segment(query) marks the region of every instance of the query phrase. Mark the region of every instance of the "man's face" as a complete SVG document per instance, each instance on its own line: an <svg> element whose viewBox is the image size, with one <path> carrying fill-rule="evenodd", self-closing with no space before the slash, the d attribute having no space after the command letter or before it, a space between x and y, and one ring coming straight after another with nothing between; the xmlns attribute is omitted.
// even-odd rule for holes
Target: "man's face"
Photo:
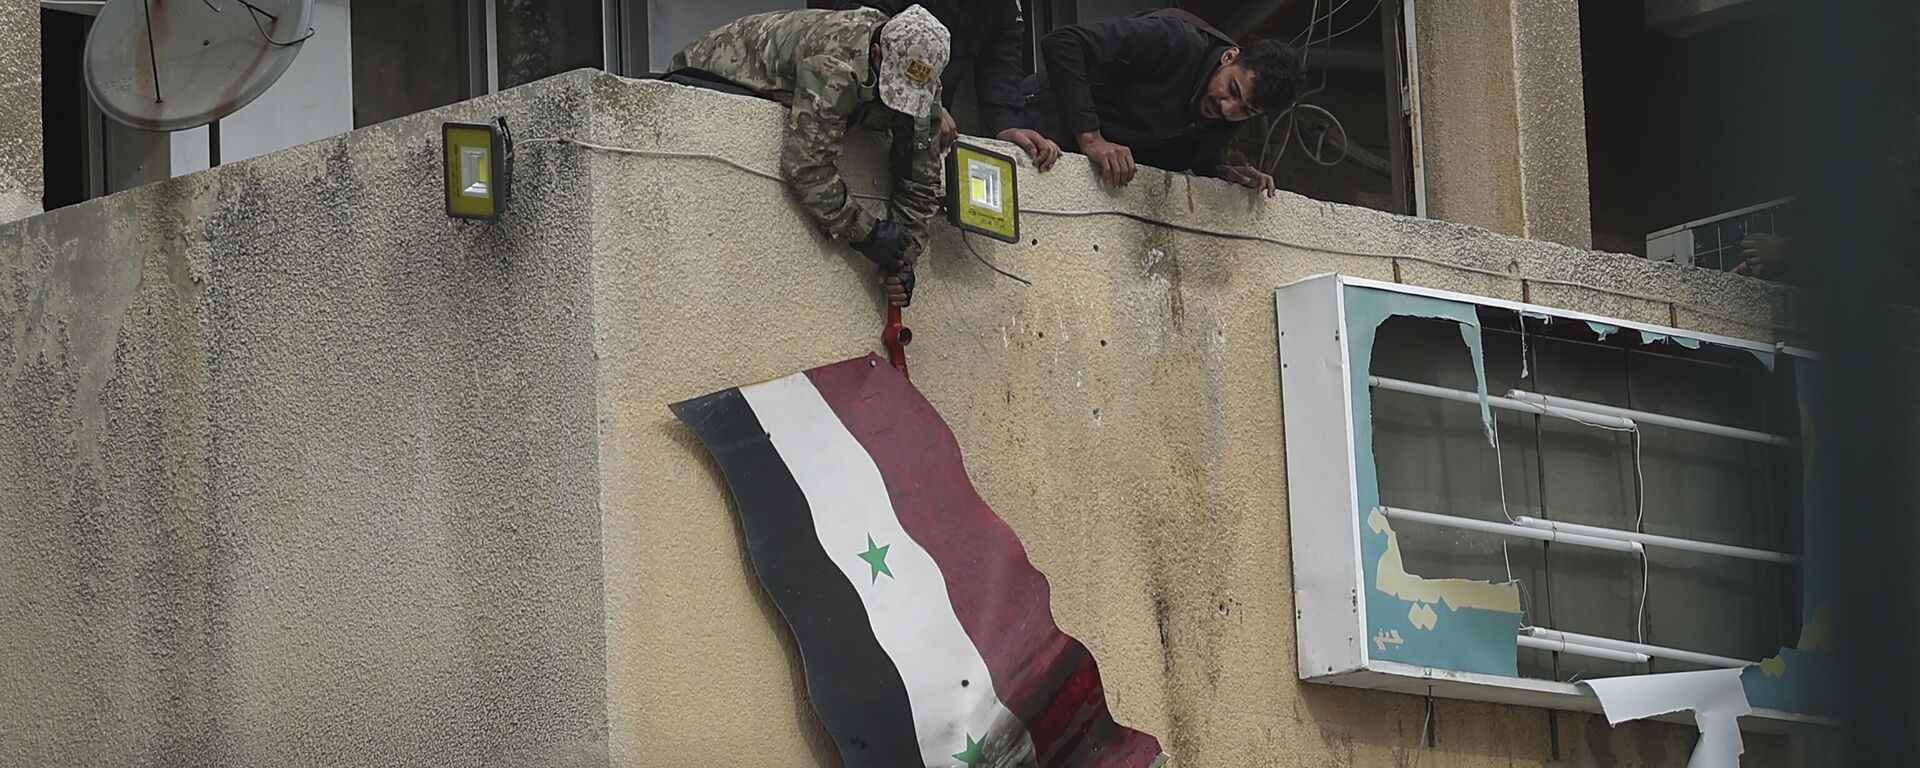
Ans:
<svg viewBox="0 0 1920 768"><path fill-rule="evenodd" d="M1221 55L1222 64L1214 73L1200 99L1199 109L1202 116L1211 119L1222 119L1230 121L1243 121L1258 115L1260 111L1250 102L1255 78L1253 72L1244 66L1236 63L1240 50L1232 47Z"/></svg>

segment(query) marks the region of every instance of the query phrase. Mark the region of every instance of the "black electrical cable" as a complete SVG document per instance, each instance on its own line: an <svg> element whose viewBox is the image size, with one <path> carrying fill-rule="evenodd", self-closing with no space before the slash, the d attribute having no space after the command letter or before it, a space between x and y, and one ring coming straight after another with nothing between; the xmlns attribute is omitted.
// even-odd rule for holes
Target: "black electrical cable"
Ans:
<svg viewBox="0 0 1920 768"><path fill-rule="evenodd" d="M249 11L249 16L264 39L269 43L278 47L290 47L301 44L315 36L318 31L310 27L305 35L297 39L286 42L275 40L265 28L260 19L262 15L277 23L280 19L273 14L262 9L247 0L236 0Z"/></svg>
<svg viewBox="0 0 1920 768"><path fill-rule="evenodd" d="M1032 286L1031 281L1007 271L993 264L987 260L975 249L971 239L971 233L962 229L961 234L963 242L975 259L996 273L1027 286Z"/></svg>
<svg viewBox="0 0 1920 768"><path fill-rule="evenodd" d="M1327 40L1329 42L1333 39L1343 36L1357 29L1373 18L1375 14L1379 12L1383 4L1383 0L1377 0L1377 1L1367 15L1359 21L1345 29L1331 35Z"/></svg>
<svg viewBox="0 0 1920 768"><path fill-rule="evenodd" d="M161 89L159 72L157 66L158 56L154 41L150 4L148 0L143 0L143 13L149 45L149 57L154 81L155 103L164 103Z"/></svg>

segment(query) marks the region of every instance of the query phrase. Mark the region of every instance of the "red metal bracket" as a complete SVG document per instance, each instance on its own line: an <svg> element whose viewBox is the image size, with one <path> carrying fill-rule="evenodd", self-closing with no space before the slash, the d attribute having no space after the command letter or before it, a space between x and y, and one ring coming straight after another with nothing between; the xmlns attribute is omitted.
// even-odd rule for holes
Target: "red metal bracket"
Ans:
<svg viewBox="0 0 1920 768"><path fill-rule="evenodd" d="M902 308L889 305L887 315L887 322L883 329L882 340L888 354L889 363L905 376L909 375L905 349L912 339L912 331L902 324Z"/></svg>

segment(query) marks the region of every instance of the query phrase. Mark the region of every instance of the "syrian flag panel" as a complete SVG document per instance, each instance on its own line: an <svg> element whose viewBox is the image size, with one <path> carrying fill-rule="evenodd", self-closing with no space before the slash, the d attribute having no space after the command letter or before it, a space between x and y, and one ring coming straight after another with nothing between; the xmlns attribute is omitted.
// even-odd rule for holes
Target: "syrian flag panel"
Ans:
<svg viewBox="0 0 1920 768"><path fill-rule="evenodd" d="M810 698L849 766L1039 766L1043 768L1151 768L1167 761L1154 737L1117 725L1110 717L1094 660L1082 644L1061 632L1052 620L1046 580L1030 563L1014 532L985 505L967 479L956 440L936 411L901 374L871 355L760 384L723 391L672 406L716 457L735 496L756 571L795 633L805 665Z"/></svg>

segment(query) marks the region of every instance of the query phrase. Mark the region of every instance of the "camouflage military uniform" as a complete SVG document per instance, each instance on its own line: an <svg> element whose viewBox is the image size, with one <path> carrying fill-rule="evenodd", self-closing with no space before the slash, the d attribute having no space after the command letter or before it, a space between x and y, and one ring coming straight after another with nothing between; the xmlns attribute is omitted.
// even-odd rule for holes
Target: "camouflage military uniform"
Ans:
<svg viewBox="0 0 1920 768"><path fill-rule="evenodd" d="M889 18L878 10L864 8L848 11L800 10L753 14L710 32L674 56L673 68L691 67L715 74L789 105L791 109L780 169L801 206L818 222L829 236L855 241L865 240L877 219L852 199L835 163L849 128L888 132L893 137L889 163L895 181L887 217L906 226L913 236L905 257L911 262L925 247L928 223L937 211L943 172L937 140L940 111L920 120L889 108L881 102L869 53L875 30Z"/></svg>

